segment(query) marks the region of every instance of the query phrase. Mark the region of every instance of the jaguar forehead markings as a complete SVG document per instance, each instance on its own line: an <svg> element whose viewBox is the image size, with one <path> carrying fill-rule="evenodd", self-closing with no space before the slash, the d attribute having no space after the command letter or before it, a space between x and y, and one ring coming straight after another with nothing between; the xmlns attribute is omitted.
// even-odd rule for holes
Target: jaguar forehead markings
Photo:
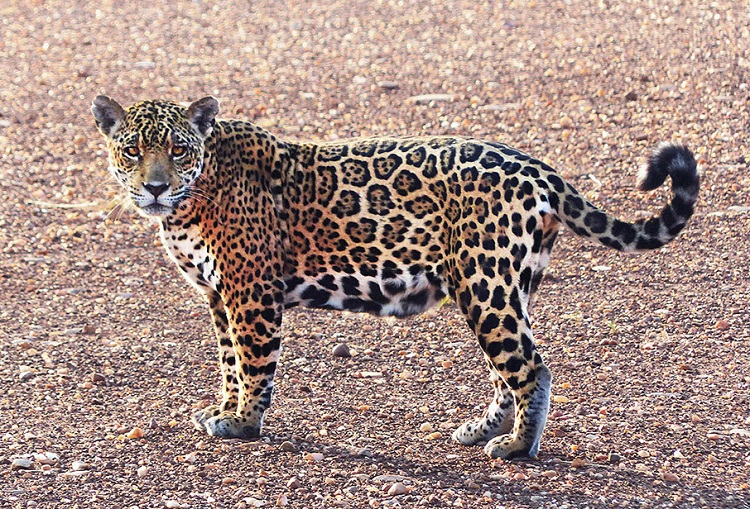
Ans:
<svg viewBox="0 0 750 509"><path fill-rule="evenodd" d="M464 446L485 442L485 451L491 458L536 457L549 406L551 374L534 345L528 314L561 224L582 236L621 251L655 249L674 239L692 214L699 187L697 164L688 148L664 143L651 155L640 183L641 190L655 189L671 176L673 197L658 216L630 224L597 209L548 165L501 143L453 137L376 138L317 143L283 141L250 122L217 120L218 102L209 96L184 107L167 101L143 101L125 109L109 97L98 96L91 109L108 146L110 168L140 212L159 221L163 244L189 282L206 297L215 326L222 379L221 402L197 412L192 419L198 428L218 437L258 437L272 396L274 374L279 357L282 310L296 305L401 316L420 313L450 295L462 311L486 358L495 394L482 418L459 427L452 437Z"/></svg>

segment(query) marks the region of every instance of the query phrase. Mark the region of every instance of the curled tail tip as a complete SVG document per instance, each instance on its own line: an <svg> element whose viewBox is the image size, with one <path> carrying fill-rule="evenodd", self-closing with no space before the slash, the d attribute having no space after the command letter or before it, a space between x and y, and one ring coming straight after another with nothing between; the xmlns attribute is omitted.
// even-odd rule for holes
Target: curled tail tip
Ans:
<svg viewBox="0 0 750 509"><path fill-rule="evenodd" d="M697 163L693 154L688 148L683 145L666 142L659 145L649 158L647 163L640 172L638 182L638 188L644 191L653 190L663 184L667 176L671 176L674 188L688 188L697 186L698 180L698 174Z"/></svg>

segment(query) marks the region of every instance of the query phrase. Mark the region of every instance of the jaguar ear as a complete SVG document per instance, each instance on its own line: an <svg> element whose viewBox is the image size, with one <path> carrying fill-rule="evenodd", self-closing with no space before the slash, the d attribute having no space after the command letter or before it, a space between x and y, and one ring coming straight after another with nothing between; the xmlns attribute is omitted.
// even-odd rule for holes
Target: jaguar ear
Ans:
<svg viewBox="0 0 750 509"><path fill-rule="evenodd" d="M187 113L188 119L191 125L202 137L207 138L211 131L214 120L219 111L219 103L215 98L208 96L194 102L188 107Z"/></svg>
<svg viewBox="0 0 750 509"><path fill-rule="evenodd" d="M119 128L125 116L125 110L115 100L103 95L98 95L93 102L91 108L98 130L106 137L112 137Z"/></svg>

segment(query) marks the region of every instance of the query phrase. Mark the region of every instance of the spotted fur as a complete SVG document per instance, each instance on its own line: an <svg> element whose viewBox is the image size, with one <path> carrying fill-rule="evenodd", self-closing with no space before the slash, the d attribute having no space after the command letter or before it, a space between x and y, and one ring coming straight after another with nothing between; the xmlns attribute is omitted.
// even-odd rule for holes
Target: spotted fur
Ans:
<svg viewBox="0 0 750 509"><path fill-rule="evenodd" d="M663 144L650 159L640 187L653 190L671 176L674 196L658 217L634 223L623 222L596 208L548 165L502 143L450 137L358 139L325 143L285 142L249 122L215 120L219 103L207 97L186 108L171 102L145 101L125 109L102 95L93 102L93 114L109 148L111 170L140 211L159 220L163 244L189 282L207 297L216 330L222 379L222 401L193 415L196 425L214 436L250 438L260 434L265 410L270 405L280 348L282 310L296 305L400 316L418 314L449 296L457 302L486 357L495 394L482 419L462 425L452 436L466 446L482 442L489 457L536 456L548 412L551 376L535 346L528 313L561 223L577 234L622 251L658 248L673 239L691 216L699 189L695 159L685 147Z"/></svg>

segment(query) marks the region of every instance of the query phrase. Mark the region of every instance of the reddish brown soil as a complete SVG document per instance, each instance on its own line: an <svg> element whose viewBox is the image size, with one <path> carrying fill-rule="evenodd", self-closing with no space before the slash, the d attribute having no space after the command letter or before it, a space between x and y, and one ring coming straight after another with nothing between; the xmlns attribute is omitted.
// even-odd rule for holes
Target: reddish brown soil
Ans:
<svg viewBox="0 0 750 509"><path fill-rule="evenodd" d="M344 1L310 2L108 2L11 0L0 5L0 408L0 508L152 508L331 507L612 508L617 507L746 508L750 507L750 171L750 11L745 2L692 0L451 2ZM203 303L166 258L150 223L130 212L108 214L109 204L120 192L107 175L104 148L88 111L91 99L104 92L126 104L149 97L191 101L209 93L221 98L224 116L251 119L285 137L319 140L370 134L461 134L506 141L550 162L596 203L628 220L660 209L668 190L641 195L633 187L639 164L658 141L675 140L691 145L703 164L703 185L697 214L679 240L657 252L624 257L565 233L560 240L533 317L538 343L554 374L552 410L541 452L536 461L490 462L479 448L462 448L448 440L453 427L483 411L490 388L478 348L452 305L404 322L350 314L302 310L287 313L276 397L266 421L266 438L257 442L223 441L194 431L188 419L195 407L214 400L218 379L210 321ZM425 93L453 94L452 100L417 105L408 98ZM333 358L332 348L345 341L354 357Z"/></svg>

